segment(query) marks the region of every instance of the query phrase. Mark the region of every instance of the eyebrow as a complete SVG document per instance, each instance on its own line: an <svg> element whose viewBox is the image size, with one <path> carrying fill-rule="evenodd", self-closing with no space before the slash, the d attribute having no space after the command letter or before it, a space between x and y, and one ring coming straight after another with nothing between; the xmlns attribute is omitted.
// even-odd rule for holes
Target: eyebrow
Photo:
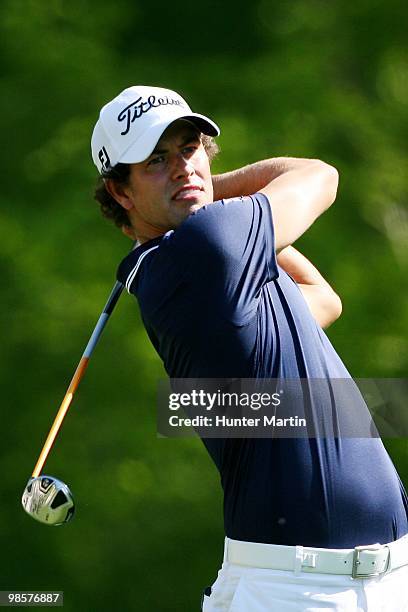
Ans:
<svg viewBox="0 0 408 612"><path fill-rule="evenodd" d="M200 141L200 136L198 131L193 131L187 135L181 142L180 146L182 147L189 143L189 142L196 141L194 140ZM167 152L167 149L159 148L156 147L152 152L151 155L163 154Z"/></svg>

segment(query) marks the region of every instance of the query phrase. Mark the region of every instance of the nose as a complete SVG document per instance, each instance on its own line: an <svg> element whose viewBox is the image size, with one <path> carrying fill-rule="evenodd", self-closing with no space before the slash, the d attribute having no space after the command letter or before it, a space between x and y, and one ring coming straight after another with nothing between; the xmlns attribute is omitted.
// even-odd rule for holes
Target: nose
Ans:
<svg viewBox="0 0 408 612"><path fill-rule="evenodd" d="M173 163L173 170L172 174L175 179L187 176L191 176L195 171L194 167L190 160L186 158L180 153L175 156Z"/></svg>

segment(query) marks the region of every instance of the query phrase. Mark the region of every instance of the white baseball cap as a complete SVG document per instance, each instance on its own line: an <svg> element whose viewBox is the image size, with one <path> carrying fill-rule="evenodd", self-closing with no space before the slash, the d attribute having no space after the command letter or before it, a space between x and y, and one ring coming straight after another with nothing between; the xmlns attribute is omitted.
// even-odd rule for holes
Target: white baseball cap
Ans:
<svg viewBox="0 0 408 612"><path fill-rule="evenodd" d="M143 86L132 86L123 91L101 109L99 118L94 128L91 141L91 147L93 160L100 173L108 170L118 163L137 163L145 160L151 154L164 131L173 121L183 118L188 120L195 124L202 133L212 136L218 136L220 131L217 125L208 118L200 114L193 113L184 99L174 91L157 87Z"/></svg>

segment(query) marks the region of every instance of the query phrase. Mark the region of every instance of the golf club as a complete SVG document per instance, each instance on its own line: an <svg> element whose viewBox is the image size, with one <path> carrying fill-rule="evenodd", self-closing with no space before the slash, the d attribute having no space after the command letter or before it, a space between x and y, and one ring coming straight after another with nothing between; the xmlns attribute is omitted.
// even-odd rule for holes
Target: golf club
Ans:
<svg viewBox="0 0 408 612"><path fill-rule="evenodd" d="M123 284L117 281L99 318L77 367L48 435L32 474L27 484L22 497L22 504L25 511L32 517L43 524L52 525L60 525L71 520L75 508L72 493L66 484L52 476L40 475L67 412L70 406L77 388L85 372L91 355L112 312L124 288Z"/></svg>

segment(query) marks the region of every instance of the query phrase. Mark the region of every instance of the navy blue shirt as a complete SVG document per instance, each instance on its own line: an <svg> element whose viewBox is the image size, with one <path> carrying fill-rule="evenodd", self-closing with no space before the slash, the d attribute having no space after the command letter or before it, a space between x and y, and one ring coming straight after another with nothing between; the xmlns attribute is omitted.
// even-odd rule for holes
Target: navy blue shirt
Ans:
<svg viewBox="0 0 408 612"><path fill-rule="evenodd" d="M272 214L268 199L262 193L251 196L219 201L205 206L189 217L175 230L139 246L124 259L118 270L118 278L138 300L147 332L171 378L286 378L347 379L350 375L325 334L313 317L296 283L276 263ZM347 548L370 543L388 543L408 533L408 501L402 484L380 438L317 437L280 439L203 439L204 443L219 471L224 492L224 523L227 536L239 540L332 548ZM326 409L332 418L337 408L335 403ZM324 419L324 405L320 417Z"/></svg>

